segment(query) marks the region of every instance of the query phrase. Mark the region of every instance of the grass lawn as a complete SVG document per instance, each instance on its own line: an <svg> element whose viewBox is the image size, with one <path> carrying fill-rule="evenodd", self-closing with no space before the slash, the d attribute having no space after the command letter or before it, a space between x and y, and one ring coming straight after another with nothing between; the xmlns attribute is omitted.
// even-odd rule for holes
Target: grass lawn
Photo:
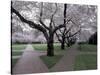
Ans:
<svg viewBox="0 0 100 75"><path fill-rule="evenodd" d="M47 44L32 44L33 48L38 51L47 51ZM60 43L54 43L54 53L59 55L64 53L65 51L66 50L61 50L61 46ZM67 48L68 47L64 48L67 49Z"/></svg>
<svg viewBox="0 0 100 75"><path fill-rule="evenodd" d="M13 68L19 59L20 58L16 59L12 59L12 65L11 63L12 67Z"/></svg>
<svg viewBox="0 0 100 75"><path fill-rule="evenodd" d="M86 44L83 44L79 45L79 50L83 52L97 52L97 46L95 45Z"/></svg>
<svg viewBox="0 0 100 75"><path fill-rule="evenodd" d="M21 56L23 52L20 52L16 51L18 52L12 51L12 57L13 57L14 56ZM19 59L19 58L14 59L12 58L12 67L13 68Z"/></svg>
<svg viewBox="0 0 100 75"><path fill-rule="evenodd" d="M26 45L24 44L13 44L12 46L12 50L21 50L25 49Z"/></svg>
<svg viewBox="0 0 100 75"><path fill-rule="evenodd" d="M87 54L81 54L83 55L78 55L76 58L74 66L74 70L86 70L97 69L97 55Z"/></svg>
<svg viewBox="0 0 100 75"><path fill-rule="evenodd" d="M47 55L40 56L40 57L47 66L49 69L53 67L61 58L65 52L67 50L61 50L61 46L60 43L54 43L54 52L55 56L51 57L45 56ZM33 46L35 50L40 51L47 51L47 44L32 44L32 46ZM64 48L67 49L67 48L68 47Z"/></svg>
<svg viewBox="0 0 100 75"><path fill-rule="evenodd" d="M32 44L32 45L35 50L42 51L46 51L47 47L47 45L45 44Z"/></svg>
<svg viewBox="0 0 100 75"><path fill-rule="evenodd" d="M41 60L42 59L49 69L52 67L61 59L62 55L56 55L52 57L44 56L40 56Z"/></svg>
<svg viewBox="0 0 100 75"><path fill-rule="evenodd" d="M23 52L20 52L16 51L18 52L12 51L12 57L13 57L14 56L21 56ZM20 58L14 59L12 58L12 67L13 68L19 59Z"/></svg>
<svg viewBox="0 0 100 75"><path fill-rule="evenodd" d="M25 49L26 45L24 44L13 44L12 47L12 58L14 56L21 56L23 52L24 51L13 51L14 50L21 50ZM12 68L13 68L19 59L19 58L15 59L12 59Z"/></svg>
<svg viewBox="0 0 100 75"><path fill-rule="evenodd" d="M19 51L15 52L17 51L12 51L12 56L17 56L22 55L23 52L17 52Z"/></svg>
<svg viewBox="0 0 100 75"><path fill-rule="evenodd" d="M33 47L37 50L42 51L46 51L47 49L47 44L32 44ZM59 47L61 47L60 44L61 43L54 43L54 49L57 50L61 50L61 48Z"/></svg>

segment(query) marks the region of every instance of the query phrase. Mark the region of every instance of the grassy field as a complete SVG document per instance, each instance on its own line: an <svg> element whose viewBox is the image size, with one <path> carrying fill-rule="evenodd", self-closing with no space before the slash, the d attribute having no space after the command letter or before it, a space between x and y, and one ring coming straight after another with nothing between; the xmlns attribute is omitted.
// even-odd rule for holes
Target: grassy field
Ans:
<svg viewBox="0 0 100 75"><path fill-rule="evenodd" d="M21 56L23 52L24 51L20 51L22 50L26 48L26 45L24 44L15 44L13 45L12 46L12 57L13 57L14 56ZM12 58L12 63L12 67L14 67L17 62L19 59L19 58L14 59ZM15 51L15 50L19 50L19 51Z"/></svg>
<svg viewBox="0 0 100 75"><path fill-rule="evenodd" d="M62 55L56 55L52 57L44 56L39 57L42 59L49 69L52 67L61 59Z"/></svg>
<svg viewBox="0 0 100 75"><path fill-rule="evenodd" d="M83 44L79 45L79 47L80 53L84 52L83 53L85 54L80 54L76 57L75 63L74 66L74 70L87 70L96 69L97 67L97 46L95 45L86 44ZM96 54L91 53L93 52ZM87 55L87 53L88 53L88 54Z"/></svg>
<svg viewBox="0 0 100 75"><path fill-rule="evenodd" d="M95 45L86 44L83 44L79 45L79 50L83 52L97 52L97 46Z"/></svg>
<svg viewBox="0 0 100 75"><path fill-rule="evenodd" d="M17 51L12 51L12 56L18 56L22 55L23 52L17 52L19 51L15 52Z"/></svg>
<svg viewBox="0 0 100 75"><path fill-rule="evenodd" d="M32 44L32 45L35 50L42 51L46 51L47 47L47 45L45 44Z"/></svg>
<svg viewBox="0 0 100 75"><path fill-rule="evenodd" d="M17 56L22 55L23 51L20 50L26 49L24 48L27 46L24 44L16 44L12 45L12 56ZM16 51L15 50L19 50L21 51Z"/></svg>
<svg viewBox="0 0 100 75"><path fill-rule="evenodd" d="M47 49L47 44L32 44L33 47L37 50L42 51L46 51ZM54 49L57 50L61 50L60 45L60 43L54 43Z"/></svg>
<svg viewBox="0 0 100 75"><path fill-rule="evenodd" d="M16 59L12 59L12 65L11 63L12 67L13 68L19 59L20 58Z"/></svg>
<svg viewBox="0 0 100 75"><path fill-rule="evenodd" d="M54 53L58 55L60 55L64 53L67 48L66 46L65 50L61 50L61 46L60 43L54 43ZM32 44L33 48L38 51L47 51L47 44Z"/></svg>
<svg viewBox="0 0 100 75"><path fill-rule="evenodd" d="M78 55L76 58L75 65L74 66L74 70L85 70L96 69L97 67L97 56L96 55L88 54L81 54L83 55Z"/></svg>
<svg viewBox="0 0 100 75"><path fill-rule="evenodd" d="M25 49L26 45L24 44L13 44L12 46L12 50L21 50Z"/></svg>

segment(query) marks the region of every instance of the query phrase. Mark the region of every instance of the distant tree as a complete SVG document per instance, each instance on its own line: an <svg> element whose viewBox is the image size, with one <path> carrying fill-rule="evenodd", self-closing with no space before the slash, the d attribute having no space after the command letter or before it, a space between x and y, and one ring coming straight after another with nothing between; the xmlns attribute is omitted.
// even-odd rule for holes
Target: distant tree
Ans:
<svg viewBox="0 0 100 75"><path fill-rule="evenodd" d="M71 33L71 29L72 31L74 27L73 26L73 25L70 25L70 27L66 25L69 24L70 21L72 24L74 24L74 26L78 26L77 25L72 19L72 17L67 18L67 13L66 15L67 11L67 4L64 4L64 12L63 17L64 15L64 21L63 25L65 26L62 31L61 29L57 30L60 32L60 36L59 33L56 32L56 35L58 39L61 44L61 48L62 50L65 49L65 44L66 42L67 46L70 46L71 45L73 41L72 42L72 37L74 40L74 37L80 30L80 29L75 31L74 33ZM76 41L74 41L74 42L75 42Z"/></svg>
<svg viewBox="0 0 100 75"><path fill-rule="evenodd" d="M89 44L93 44L97 45L97 32L96 32L92 35L91 35L88 41Z"/></svg>

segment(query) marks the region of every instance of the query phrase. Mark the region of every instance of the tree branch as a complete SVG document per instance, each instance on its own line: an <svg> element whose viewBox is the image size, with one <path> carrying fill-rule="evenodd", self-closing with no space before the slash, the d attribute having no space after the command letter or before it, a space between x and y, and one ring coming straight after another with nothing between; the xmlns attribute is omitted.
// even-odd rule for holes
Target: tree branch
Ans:
<svg viewBox="0 0 100 75"><path fill-rule="evenodd" d="M41 6L40 17L39 21L42 25L43 27L49 30L49 27L46 26L42 20L43 12L43 3L42 1Z"/></svg>
<svg viewBox="0 0 100 75"><path fill-rule="evenodd" d="M65 27L64 25L59 25L58 27L57 25L53 31L54 34L58 29Z"/></svg>
<svg viewBox="0 0 100 75"><path fill-rule="evenodd" d="M26 23L30 25L29 26L33 28L37 28L38 30L42 31L43 28L43 30L45 29L38 24L35 24L34 22L27 20L16 10L12 7L11 8L11 12L15 13L20 19L21 21ZM40 28L39 29L39 27L40 27Z"/></svg>
<svg viewBox="0 0 100 75"><path fill-rule="evenodd" d="M71 18L70 20L71 22L77 26L78 26Z"/></svg>
<svg viewBox="0 0 100 75"><path fill-rule="evenodd" d="M72 37L78 33L79 32L80 32L81 29L79 29L79 30L73 34L69 36L67 36L67 38Z"/></svg>
<svg viewBox="0 0 100 75"><path fill-rule="evenodd" d="M65 32L65 35L72 29L73 25Z"/></svg>
<svg viewBox="0 0 100 75"><path fill-rule="evenodd" d="M55 33L57 37L60 42L62 41L59 37L58 33L56 31ZM55 29L56 26L54 20L53 21L53 25Z"/></svg>
<svg viewBox="0 0 100 75"><path fill-rule="evenodd" d="M40 25L26 19L16 10L11 6L11 13L15 13L20 19L21 21L26 23L32 28L34 28L42 32L43 32L43 33L47 40L48 40L48 35L46 29L44 28Z"/></svg>
<svg viewBox="0 0 100 75"><path fill-rule="evenodd" d="M46 26L40 18L40 21L39 22L43 25L41 26L45 26L43 27L49 30L49 27Z"/></svg>
<svg viewBox="0 0 100 75"><path fill-rule="evenodd" d="M50 24L49 24L51 29L52 26L53 18L57 11L57 4L55 2L56 8L54 12L51 16L50 20Z"/></svg>
<svg viewBox="0 0 100 75"><path fill-rule="evenodd" d="M56 31L55 33L60 43L62 41Z"/></svg>

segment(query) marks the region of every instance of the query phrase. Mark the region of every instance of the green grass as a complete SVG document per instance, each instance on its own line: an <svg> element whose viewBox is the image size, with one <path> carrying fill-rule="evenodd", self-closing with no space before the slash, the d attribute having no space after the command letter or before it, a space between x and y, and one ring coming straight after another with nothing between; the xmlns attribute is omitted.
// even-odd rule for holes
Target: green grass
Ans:
<svg viewBox="0 0 100 75"><path fill-rule="evenodd" d="M24 44L13 44L12 46L12 50L21 50L25 49L26 45Z"/></svg>
<svg viewBox="0 0 100 75"><path fill-rule="evenodd" d="M16 51L18 52L12 51L12 56L17 56L22 55L23 52L20 52Z"/></svg>
<svg viewBox="0 0 100 75"><path fill-rule="evenodd" d="M65 50L63 50L62 51L61 46L58 42L58 44L54 44L54 53L60 55L62 55L66 52L67 48L65 45Z"/></svg>
<svg viewBox="0 0 100 75"><path fill-rule="evenodd" d="M26 45L24 44L13 44L12 47L12 56L17 56L22 55L23 51L13 51L16 50L21 50L25 49Z"/></svg>
<svg viewBox="0 0 100 75"><path fill-rule="evenodd" d="M32 44L33 47L37 50L42 51L46 51L47 49L47 44ZM54 45L54 49L57 50L61 50L60 45L60 43L55 43Z"/></svg>
<svg viewBox="0 0 100 75"><path fill-rule="evenodd" d="M97 69L97 55L87 54L81 54L83 55L78 55L76 58L74 66L74 70L84 70Z"/></svg>
<svg viewBox="0 0 100 75"><path fill-rule="evenodd" d="M63 54L67 48L66 46L65 50L61 50L61 46L60 43L54 43L54 53L60 55L58 54ZM32 46L33 46L35 50L40 51L47 51L47 44L32 44Z"/></svg>
<svg viewBox="0 0 100 75"><path fill-rule="evenodd" d="M42 51L46 51L47 47L47 45L45 44L32 44L32 46L33 46L35 50Z"/></svg>
<svg viewBox="0 0 100 75"><path fill-rule="evenodd" d="M86 44L83 44L79 45L79 50L83 52L97 52L97 46L95 45Z"/></svg>
<svg viewBox="0 0 100 75"><path fill-rule="evenodd" d="M18 52L12 51L12 56L21 56L23 52L20 52L16 51ZM13 59L12 57L12 68L13 68L19 59L20 58Z"/></svg>
<svg viewBox="0 0 100 75"><path fill-rule="evenodd" d="M25 49L26 45L24 44L13 44L12 47L12 52L12 56L21 56L23 52L24 51L18 51L20 52L16 51L13 51L14 50L21 50ZM12 68L13 68L19 59L19 58L15 59L12 59Z"/></svg>
<svg viewBox="0 0 100 75"><path fill-rule="evenodd" d="M44 56L40 56L41 60L42 59L49 69L55 65L60 59L62 56L63 55L56 55L52 57Z"/></svg>
<svg viewBox="0 0 100 75"><path fill-rule="evenodd" d="M13 67L14 67L19 59L20 58L16 59L12 59L12 65L11 63L13 69Z"/></svg>

